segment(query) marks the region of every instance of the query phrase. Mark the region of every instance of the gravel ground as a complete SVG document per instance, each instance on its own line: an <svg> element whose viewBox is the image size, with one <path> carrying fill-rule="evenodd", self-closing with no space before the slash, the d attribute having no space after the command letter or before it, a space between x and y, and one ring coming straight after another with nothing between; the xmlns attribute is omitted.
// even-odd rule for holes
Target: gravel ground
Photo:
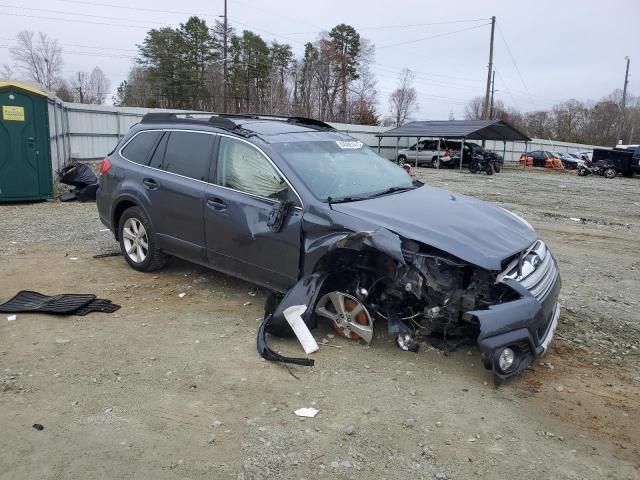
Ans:
<svg viewBox="0 0 640 480"><path fill-rule="evenodd" d="M24 288L48 293L91 292L123 306L116 314L69 318L20 313L16 321L0 320L0 479L189 478L279 479L354 478L469 479L473 478L640 479L640 432L635 423L640 414L640 378L638 374L640 264L634 252L640 228L637 191L640 179L581 178L568 173L507 170L494 177L420 168L416 175L431 184L493 201L529 219L558 257L563 278L562 313L556 340L546 358L499 389L494 388L475 347L446 355L426 346L417 354L399 351L383 331L368 348L338 337L324 324L313 333L322 345L313 368L283 366L262 361L255 351L255 335L266 293L244 282L178 260L154 275L132 271L121 257L94 259L93 254L116 251L117 245L98 220L94 204L56 203L0 205L0 302ZM271 339L272 347L290 355L301 355L295 341ZM294 409L313 406L320 411L314 419L297 418ZM41 432L31 427L36 422L45 426Z"/></svg>

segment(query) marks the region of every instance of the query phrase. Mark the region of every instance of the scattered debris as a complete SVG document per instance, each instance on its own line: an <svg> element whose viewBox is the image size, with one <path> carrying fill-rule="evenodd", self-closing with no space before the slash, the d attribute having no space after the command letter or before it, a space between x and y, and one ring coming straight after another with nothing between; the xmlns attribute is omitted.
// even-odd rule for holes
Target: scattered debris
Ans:
<svg viewBox="0 0 640 480"><path fill-rule="evenodd" d="M346 428L345 433L350 436L354 434L355 433L355 429L353 425L350 425Z"/></svg>
<svg viewBox="0 0 640 480"><path fill-rule="evenodd" d="M98 299L94 294L63 294L52 296L45 295L32 291L21 291L8 301L0 305L0 312L7 313L24 313L33 312L64 315L74 315L83 316L93 312L113 313L121 307L106 299Z"/></svg>
<svg viewBox="0 0 640 480"><path fill-rule="evenodd" d="M74 187L73 191L63 193L59 199L64 202L69 201L78 200L82 202L95 201L98 184L98 179L89 166L81 163L73 163L68 165L58 172L60 182Z"/></svg>
<svg viewBox="0 0 640 480"><path fill-rule="evenodd" d="M17 320L17 315L9 315L7 318L8 321L13 321Z"/></svg>
<svg viewBox="0 0 640 480"><path fill-rule="evenodd" d="M56 345L57 344L66 344L70 342L72 340L68 339L59 338L55 340Z"/></svg>
<svg viewBox="0 0 640 480"><path fill-rule="evenodd" d="M183 293L178 294L178 297L181 298L185 297L186 295L187 294L183 292Z"/></svg>
<svg viewBox="0 0 640 480"><path fill-rule="evenodd" d="M294 412L297 416L302 417L314 418L317 414L320 411L312 407L305 407L299 409Z"/></svg>
<svg viewBox="0 0 640 480"><path fill-rule="evenodd" d="M284 310L284 316L291 327L294 333L300 342L306 354L313 353L319 349L318 345L307 326L302 319L302 315L307 309L306 305L295 305Z"/></svg>
<svg viewBox="0 0 640 480"><path fill-rule="evenodd" d="M122 252L120 251L113 251L115 252L111 252L99 254L94 255L93 258L96 259L110 257L122 256Z"/></svg>
<svg viewBox="0 0 640 480"><path fill-rule="evenodd" d="M39 431L42 431L44 428L45 427L41 424L40 424L37 423L32 425L33 428Z"/></svg>

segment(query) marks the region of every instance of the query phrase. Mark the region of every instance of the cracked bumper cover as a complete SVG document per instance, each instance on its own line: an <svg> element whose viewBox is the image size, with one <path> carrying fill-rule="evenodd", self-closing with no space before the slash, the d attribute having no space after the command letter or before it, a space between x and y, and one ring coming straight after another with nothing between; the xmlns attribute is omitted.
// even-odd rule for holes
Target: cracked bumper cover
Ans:
<svg viewBox="0 0 640 480"><path fill-rule="evenodd" d="M478 310L467 312L478 320L480 325L480 334L478 338L478 343L485 367L493 370L494 382L498 385L502 384L506 379L518 373L529 366L538 357L542 355L548 350L550 342L557 326L560 310L558 299L561 286L561 281L559 273L555 279L552 287L543 299L538 300L516 282L510 282L511 287L520 293L521 298L513 301L491 306L483 310ZM503 348L514 346L517 354L517 359L512 368L507 372L502 372L497 365L497 357Z"/></svg>

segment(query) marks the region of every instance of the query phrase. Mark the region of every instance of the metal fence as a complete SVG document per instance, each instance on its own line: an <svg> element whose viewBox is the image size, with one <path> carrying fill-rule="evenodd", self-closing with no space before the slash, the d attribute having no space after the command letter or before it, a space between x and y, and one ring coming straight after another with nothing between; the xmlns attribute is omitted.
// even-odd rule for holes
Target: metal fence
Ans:
<svg viewBox="0 0 640 480"><path fill-rule="evenodd" d="M180 110L175 110L104 106L69 103L65 103L50 98L49 103L49 115L52 164L54 171L60 169L70 161L84 161L101 159L109 153L132 125L138 122L147 112L185 112ZM389 128L386 127L331 123L338 131L351 135L373 148L378 149L378 140L375 135ZM596 146L537 139L529 143L527 150L556 150L562 152L574 152L592 150ZM505 154L505 162L517 161L520 155L525 152L525 142L513 142L487 141L486 148ZM396 140L392 138L383 138L380 144L380 152L385 158L394 159L396 150ZM397 148L406 148L415 143L415 139L401 138Z"/></svg>

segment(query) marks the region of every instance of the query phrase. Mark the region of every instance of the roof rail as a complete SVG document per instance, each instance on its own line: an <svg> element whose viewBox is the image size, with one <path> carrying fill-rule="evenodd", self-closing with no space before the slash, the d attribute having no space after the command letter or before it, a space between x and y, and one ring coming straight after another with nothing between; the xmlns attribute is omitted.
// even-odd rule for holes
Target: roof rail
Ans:
<svg viewBox="0 0 640 480"><path fill-rule="evenodd" d="M331 126L324 122L310 118L294 116L290 116L250 113L221 113L199 112L156 112L145 114L140 123L146 124L151 123L183 123L207 125L235 132L244 136L256 135L249 129L243 128L241 124L234 122L233 119L242 120L252 119L256 120L277 121L301 125L321 130L336 130Z"/></svg>
<svg viewBox="0 0 640 480"><path fill-rule="evenodd" d="M268 114L254 113L218 113L217 115L221 117L244 119L269 120L281 121L313 127L330 130L336 130L332 126L322 121L306 117Z"/></svg>
<svg viewBox="0 0 640 480"><path fill-rule="evenodd" d="M199 112L172 113L168 112L161 112L157 113L148 113L144 115L140 123L175 123L206 124L228 130L233 130L237 128L237 124L226 118L219 117L214 114ZM193 115L201 115L199 118Z"/></svg>

